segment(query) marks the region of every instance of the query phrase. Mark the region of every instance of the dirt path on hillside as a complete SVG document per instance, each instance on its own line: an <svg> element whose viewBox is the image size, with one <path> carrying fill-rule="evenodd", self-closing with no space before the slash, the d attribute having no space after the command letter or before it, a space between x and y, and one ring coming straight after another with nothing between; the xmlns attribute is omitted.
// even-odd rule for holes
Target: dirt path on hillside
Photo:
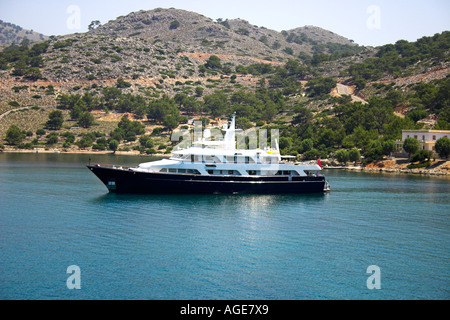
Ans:
<svg viewBox="0 0 450 320"><path fill-rule="evenodd" d="M22 107L18 108L10 110L7 111L2 114L0 114L0 120L1 120L5 117L12 112L17 111L28 109L32 108L30 107Z"/></svg>
<svg viewBox="0 0 450 320"><path fill-rule="evenodd" d="M352 98L353 102L360 102L364 104L365 104L369 103L357 95L354 95L354 88L349 86L338 83L336 89L336 95L340 96L345 95L350 95Z"/></svg>

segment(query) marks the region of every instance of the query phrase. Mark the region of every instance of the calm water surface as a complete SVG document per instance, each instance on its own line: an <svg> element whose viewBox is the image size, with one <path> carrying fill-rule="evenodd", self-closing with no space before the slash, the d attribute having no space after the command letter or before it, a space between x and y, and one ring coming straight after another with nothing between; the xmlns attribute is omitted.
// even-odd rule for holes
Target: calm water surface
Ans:
<svg viewBox="0 0 450 320"><path fill-rule="evenodd" d="M450 243L450 180L446 178L397 175L385 175L332 171L326 172L333 192L323 195L255 196L251 195L159 196L118 195L108 194L106 188L85 166L89 158L94 162L135 165L150 159L142 157L96 156L55 154L0 154L0 299L226 299L449 299ZM81 270L81 290L69 290L66 285L67 267L77 265ZM381 290L368 290L366 283L368 278L367 269L371 264L381 268Z"/></svg>

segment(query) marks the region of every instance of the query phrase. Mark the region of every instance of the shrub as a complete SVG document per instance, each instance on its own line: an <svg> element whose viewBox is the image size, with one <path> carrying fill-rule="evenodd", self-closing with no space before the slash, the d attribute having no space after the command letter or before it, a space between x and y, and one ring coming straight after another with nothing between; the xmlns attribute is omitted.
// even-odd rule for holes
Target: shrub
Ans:
<svg viewBox="0 0 450 320"><path fill-rule="evenodd" d="M59 139L58 138L58 134L56 133L51 133L47 136L47 140L46 144L49 145L53 145L57 143L58 143Z"/></svg>
<svg viewBox="0 0 450 320"><path fill-rule="evenodd" d="M445 158L447 159L450 153L450 139L446 137L444 137L439 139L438 139L435 146L436 151L439 155L440 157Z"/></svg>
<svg viewBox="0 0 450 320"><path fill-rule="evenodd" d="M338 150L335 155L336 158L339 162L344 163L348 162L350 158L349 157L349 152L346 150L340 149L342 150Z"/></svg>
<svg viewBox="0 0 450 320"><path fill-rule="evenodd" d="M432 156L433 152L428 150L420 150L417 152L411 157L410 162L423 162L426 160L430 160Z"/></svg>
<svg viewBox="0 0 450 320"><path fill-rule="evenodd" d="M312 149L304 153L302 159L305 160L315 160L319 158L320 156L320 152L316 149Z"/></svg>
<svg viewBox="0 0 450 320"><path fill-rule="evenodd" d="M7 103L9 104L8 105L12 106L13 107L18 107L21 105L17 102L15 101L11 101Z"/></svg>
<svg viewBox="0 0 450 320"><path fill-rule="evenodd" d="M6 135L6 139L9 144L14 145L19 145L25 138L25 133L21 130L15 125L11 125L7 131Z"/></svg>
<svg viewBox="0 0 450 320"><path fill-rule="evenodd" d="M176 20L175 20L171 22L169 29L172 30L177 29L180 25L180 23Z"/></svg>
<svg viewBox="0 0 450 320"><path fill-rule="evenodd" d="M431 164L430 162L424 162L426 163L412 164L408 165L407 168L410 169L426 168L432 165Z"/></svg>
<svg viewBox="0 0 450 320"><path fill-rule="evenodd" d="M93 145L93 141L90 136L85 136L76 142L76 145L81 149L85 149Z"/></svg>

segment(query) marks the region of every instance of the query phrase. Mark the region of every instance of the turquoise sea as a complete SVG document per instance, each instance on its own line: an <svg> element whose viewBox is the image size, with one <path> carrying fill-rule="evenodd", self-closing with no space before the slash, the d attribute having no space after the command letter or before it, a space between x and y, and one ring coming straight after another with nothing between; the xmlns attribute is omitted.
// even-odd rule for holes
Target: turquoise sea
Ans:
<svg viewBox="0 0 450 320"><path fill-rule="evenodd" d="M151 158L103 155L30 154L0 154L0 299L134 299L169 300L250 300L421 299L446 300L450 298L450 178L384 174L372 174L329 170L325 172L332 189L331 193L315 195L206 195L202 196L140 195L110 195L101 182L85 167L90 156L92 162L132 165L147 161ZM373 274L367 272L369 266L377 266L379 270L376 280L381 289L368 289L367 281ZM68 289L68 279L76 275L80 289ZM68 270L69 266L77 266L80 272L76 274Z"/></svg>

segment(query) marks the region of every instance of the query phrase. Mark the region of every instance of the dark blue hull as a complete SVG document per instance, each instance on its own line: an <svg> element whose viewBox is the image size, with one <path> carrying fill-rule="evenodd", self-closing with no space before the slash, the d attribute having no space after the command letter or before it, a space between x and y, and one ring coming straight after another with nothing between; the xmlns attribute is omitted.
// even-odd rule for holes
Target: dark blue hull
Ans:
<svg viewBox="0 0 450 320"><path fill-rule="evenodd" d="M105 184L110 192L123 193L166 194L215 194L220 193L231 194L235 193L242 194L277 194L300 193L318 193L324 191L325 181L325 177L321 176L309 176L305 177L295 176L264 176L206 176L190 174L154 173L146 173L129 170L117 169L95 165L87 167Z"/></svg>

